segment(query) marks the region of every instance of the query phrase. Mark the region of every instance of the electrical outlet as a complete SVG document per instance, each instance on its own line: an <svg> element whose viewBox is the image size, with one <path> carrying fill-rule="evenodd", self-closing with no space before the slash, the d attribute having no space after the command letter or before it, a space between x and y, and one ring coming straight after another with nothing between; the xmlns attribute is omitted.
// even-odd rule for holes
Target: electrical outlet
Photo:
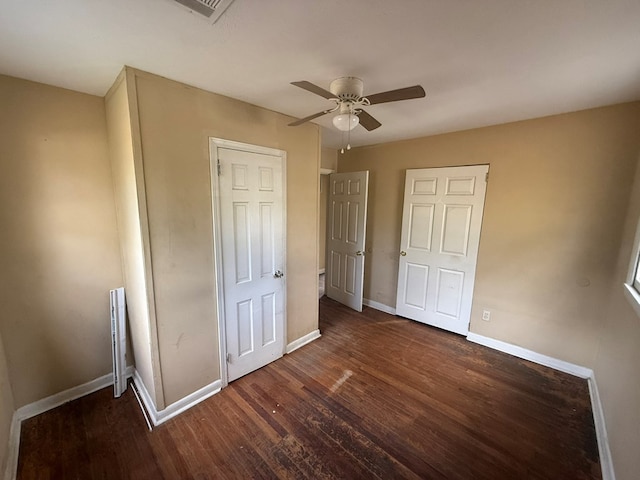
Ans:
<svg viewBox="0 0 640 480"><path fill-rule="evenodd" d="M482 320L486 321L490 321L490 318L491 314L489 310L483 310L482 316Z"/></svg>

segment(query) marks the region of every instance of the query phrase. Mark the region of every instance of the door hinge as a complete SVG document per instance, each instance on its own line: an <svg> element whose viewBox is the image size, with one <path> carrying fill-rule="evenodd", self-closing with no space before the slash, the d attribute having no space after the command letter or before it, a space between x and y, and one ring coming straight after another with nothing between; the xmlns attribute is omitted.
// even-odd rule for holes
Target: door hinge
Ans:
<svg viewBox="0 0 640 480"><path fill-rule="evenodd" d="M231 354L229 353L227 353L226 359L227 363L231 363Z"/></svg>
<svg viewBox="0 0 640 480"><path fill-rule="evenodd" d="M220 160L218 157L217 162L217 173L219 177L221 174L221 167Z"/></svg>
<svg viewBox="0 0 640 480"><path fill-rule="evenodd" d="M488 183L489 177L489 172L487 172L485 176L485 182Z"/></svg>

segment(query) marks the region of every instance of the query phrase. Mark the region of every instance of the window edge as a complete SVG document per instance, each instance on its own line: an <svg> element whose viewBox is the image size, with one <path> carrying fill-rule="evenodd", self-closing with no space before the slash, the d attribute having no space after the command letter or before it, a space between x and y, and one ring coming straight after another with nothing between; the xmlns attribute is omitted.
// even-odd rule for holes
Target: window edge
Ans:
<svg viewBox="0 0 640 480"><path fill-rule="evenodd" d="M624 290L625 296L631 305L637 316L640 317L640 294L633 286L628 284L629 283L624 283Z"/></svg>

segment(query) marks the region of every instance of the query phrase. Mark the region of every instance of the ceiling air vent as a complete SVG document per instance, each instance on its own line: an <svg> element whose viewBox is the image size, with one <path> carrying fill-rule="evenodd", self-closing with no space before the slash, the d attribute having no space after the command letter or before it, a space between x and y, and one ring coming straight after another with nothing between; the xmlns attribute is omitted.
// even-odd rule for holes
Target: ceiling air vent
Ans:
<svg viewBox="0 0 640 480"><path fill-rule="evenodd" d="M187 8L191 11L207 18L211 23L215 23L218 19L221 16L234 0L173 0L177 3Z"/></svg>

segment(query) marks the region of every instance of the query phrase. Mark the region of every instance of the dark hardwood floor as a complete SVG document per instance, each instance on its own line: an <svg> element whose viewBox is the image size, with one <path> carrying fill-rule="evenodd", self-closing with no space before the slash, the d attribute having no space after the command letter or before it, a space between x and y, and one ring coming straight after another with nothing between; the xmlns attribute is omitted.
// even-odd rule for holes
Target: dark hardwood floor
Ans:
<svg viewBox="0 0 640 480"><path fill-rule="evenodd" d="M18 479L205 479L214 478L369 479L373 478L470 479L601 479L593 420L586 381L473 344L458 336L367 308L359 314L323 297L320 310L322 338L233 383L218 394L149 432L131 390L116 401L110 387L23 422L18 472Z"/></svg>

